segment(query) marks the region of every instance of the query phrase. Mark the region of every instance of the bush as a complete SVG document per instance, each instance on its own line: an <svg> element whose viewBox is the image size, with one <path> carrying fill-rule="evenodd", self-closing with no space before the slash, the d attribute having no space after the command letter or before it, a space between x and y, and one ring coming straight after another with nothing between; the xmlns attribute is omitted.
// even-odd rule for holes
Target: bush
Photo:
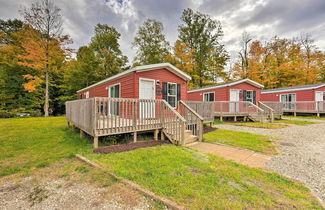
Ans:
<svg viewBox="0 0 325 210"><path fill-rule="evenodd" d="M15 113L3 110L0 110L0 118L8 118L15 117Z"/></svg>

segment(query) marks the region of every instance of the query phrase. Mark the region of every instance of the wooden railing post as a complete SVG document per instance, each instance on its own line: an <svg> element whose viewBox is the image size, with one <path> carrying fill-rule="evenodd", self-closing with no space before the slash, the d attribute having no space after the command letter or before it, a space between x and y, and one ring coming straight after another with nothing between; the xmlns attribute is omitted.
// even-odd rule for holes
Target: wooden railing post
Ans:
<svg viewBox="0 0 325 210"><path fill-rule="evenodd" d="M164 127L165 121L165 111L164 113L165 109L164 104L163 102L160 102L161 106L160 107L160 115L162 127Z"/></svg>
<svg viewBox="0 0 325 210"><path fill-rule="evenodd" d="M137 102L135 101L133 102L132 103L132 115L133 123L132 121L133 129L135 132L137 129L137 117L136 108Z"/></svg>

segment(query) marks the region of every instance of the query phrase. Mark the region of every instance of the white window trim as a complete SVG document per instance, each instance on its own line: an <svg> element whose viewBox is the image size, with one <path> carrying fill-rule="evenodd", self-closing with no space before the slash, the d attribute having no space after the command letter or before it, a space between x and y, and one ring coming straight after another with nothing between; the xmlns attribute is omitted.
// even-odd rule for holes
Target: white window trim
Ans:
<svg viewBox="0 0 325 210"><path fill-rule="evenodd" d="M138 98L141 99L140 97L141 95L141 83L142 79L144 81L152 81L154 83L154 87L153 91L154 99L156 99L156 80L147 78L139 78L139 85L138 94Z"/></svg>
<svg viewBox="0 0 325 210"><path fill-rule="evenodd" d="M207 93L203 93L203 96L202 101L206 101L203 99L205 99L205 95L208 94L213 93L213 101L217 101L215 99L215 92L205 92Z"/></svg>
<svg viewBox="0 0 325 210"><path fill-rule="evenodd" d="M121 98L121 83L118 83L111 85L107 87L108 91L108 96L110 99L110 94L111 96L110 92L111 94L110 90L111 92L111 87L113 87L119 85L119 98Z"/></svg>
<svg viewBox="0 0 325 210"><path fill-rule="evenodd" d="M245 95L246 101L248 101L247 98L247 91L251 92L251 98L252 96L251 100L253 100L248 102L254 103L254 98L253 94L254 90L245 90L246 92L246 97ZM256 96L255 95L255 97L256 97Z"/></svg>
<svg viewBox="0 0 325 210"><path fill-rule="evenodd" d="M317 93L322 93L322 97L324 100L325 92L325 91L315 91L315 101L317 101ZM323 99L322 101L324 101Z"/></svg>
<svg viewBox="0 0 325 210"><path fill-rule="evenodd" d="M297 100L297 98L296 93L288 93L284 94L280 94L279 97L279 101L282 102L281 97L282 99L282 95L287 95L292 94L290 95L295 95L295 101L294 102L298 101Z"/></svg>
<svg viewBox="0 0 325 210"><path fill-rule="evenodd" d="M171 95L171 96L175 96L175 107L171 106L176 109L177 107L177 103L178 99L177 94L177 83L171 82L167 82L167 102L168 104L169 90L168 92L169 88L169 84L174 84L176 87L176 94L175 95Z"/></svg>
<svg viewBox="0 0 325 210"><path fill-rule="evenodd" d="M88 99L89 97L89 91L87 91L83 94L85 95L85 99Z"/></svg>

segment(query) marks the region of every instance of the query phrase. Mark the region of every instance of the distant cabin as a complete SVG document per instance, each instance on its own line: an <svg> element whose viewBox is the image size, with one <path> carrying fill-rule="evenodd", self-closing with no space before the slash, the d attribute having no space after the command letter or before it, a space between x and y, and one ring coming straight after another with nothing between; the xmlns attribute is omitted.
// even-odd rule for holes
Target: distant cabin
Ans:
<svg viewBox="0 0 325 210"><path fill-rule="evenodd" d="M299 86L295 86L280 88L262 90L261 95L261 101L272 102L282 102L286 103L291 102L306 102L325 101L325 83L321 83L319 84L314 84Z"/></svg>
<svg viewBox="0 0 325 210"><path fill-rule="evenodd" d="M207 87L200 88L187 91L188 96L188 100L193 101L203 101L207 102L218 101L248 101L256 104L260 99L261 94L261 90L264 86L252 80L248 79L244 79L235 81Z"/></svg>
<svg viewBox="0 0 325 210"><path fill-rule="evenodd" d="M169 63L161 63L159 64L145 65L132 68L117 74L87 87L78 91L79 98L85 99L86 98L100 97L121 98L151 99L165 99L172 107L176 108L178 100L188 100L187 91L188 81L191 80L191 77Z"/></svg>

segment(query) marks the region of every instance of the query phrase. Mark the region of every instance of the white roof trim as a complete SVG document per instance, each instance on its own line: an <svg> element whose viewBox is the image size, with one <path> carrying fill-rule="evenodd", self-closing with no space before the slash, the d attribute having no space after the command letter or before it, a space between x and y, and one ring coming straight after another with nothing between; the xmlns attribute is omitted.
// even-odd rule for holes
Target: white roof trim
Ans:
<svg viewBox="0 0 325 210"><path fill-rule="evenodd" d="M154 64L139 66L132 68L117 74L106 79L100 81L94 84L82 89L77 91L77 93L84 91L91 88L107 82L121 77L133 72L137 72L153 70L160 68L165 68L182 78L186 80L186 81L191 80L191 77L174 66L169 63L160 63L158 64Z"/></svg>
<svg viewBox="0 0 325 210"><path fill-rule="evenodd" d="M317 89L325 86L325 84L321 84L321 85L315 87L299 88L294 89L278 90L274 90L270 91L272 90L268 91L264 90L264 93L262 89L261 94L275 93L286 92L299 91L306 90Z"/></svg>
<svg viewBox="0 0 325 210"><path fill-rule="evenodd" d="M196 92L200 91L209 90L225 87L231 86L246 82L250 84L259 88L263 88L264 86L252 80L248 79L243 79L241 80L236 81L229 83L227 83L215 86L211 86L197 89L186 91L189 93Z"/></svg>

